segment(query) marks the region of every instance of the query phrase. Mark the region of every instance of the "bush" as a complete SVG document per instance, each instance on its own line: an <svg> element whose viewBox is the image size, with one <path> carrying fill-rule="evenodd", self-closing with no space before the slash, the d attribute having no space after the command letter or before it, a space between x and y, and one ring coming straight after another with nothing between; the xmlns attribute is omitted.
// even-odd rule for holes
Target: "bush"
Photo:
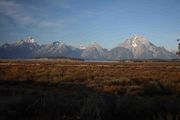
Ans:
<svg viewBox="0 0 180 120"><path fill-rule="evenodd" d="M171 89L167 88L169 87L164 86L161 84L157 82L147 82L147 83L143 85L139 92L139 95L144 96L158 96L171 95L172 93Z"/></svg>

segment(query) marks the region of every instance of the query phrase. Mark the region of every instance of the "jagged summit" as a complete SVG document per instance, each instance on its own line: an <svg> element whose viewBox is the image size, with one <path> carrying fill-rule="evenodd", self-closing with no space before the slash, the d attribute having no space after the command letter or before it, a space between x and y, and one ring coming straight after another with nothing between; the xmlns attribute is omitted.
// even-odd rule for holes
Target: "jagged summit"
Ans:
<svg viewBox="0 0 180 120"><path fill-rule="evenodd" d="M107 50L99 45L98 43L94 42L94 43L89 45L89 47L88 45L84 51L83 49L83 53L82 51L81 57L87 59L94 59L92 60L96 59L98 60L99 59L103 59L103 57L105 54Z"/></svg>
<svg viewBox="0 0 180 120"><path fill-rule="evenodd" d="M14 44L19 45L20 45L24 43L26 42L23 40L19 40Z"/></svg>
<svg viewBox="0 0 180 120"><path fill-rule="evenodd" d="M20 45L28 43L26 44L35 44L36 43L34 38L30 36L29 36L24 40L18 40L16 43L16 45Z"/></svg>
<svg viewBox="0 0 180 120"><path fill-rule="evenodd" d="M2 48L7 48L11 45L7 43L6 43L2 45Z"/></svg>
<svg viewBox="0 0 180 120"><path fill-rule="evenodd" d="M121 44L119 45L124 47L124 46L128 47L126 46L130 47L135 48L143 45L148 46L150 45L150 41L146 38L140 35L134 35L132 36L127 39Z"/></svg>
<svg viewBox="0 0 180 120"><path fill-rule="evenodd" d="M35 39L33 37L29 36L28 36L26 40L25 41L25 42L30 43L35 43Z"/></svg>
<svg viewBox="0 0 180 120"><path fill-rule="evenodd" d="M88 45L83 45L82 43L79 47L79 49L83 50L90 49L101 49L102 47L96 42L93 43Z"/></svg>
<svg viewBox="0 0 180 120"><path fill-rule="evenodd" d="M52 43L54 46L65 46L66 44L64 42L60 41L56 41Z"/></svg>
<svg viewBox="0 0 180 120"><path fill-rule="evenodd" d="M150 41L149 40L143 36L141 35L134 35L129 38L136 41L146 42Z"/></svg>
<svg viewBox="0 0 180 120"><path fill-rule="evenodd" d="M92 48L90 47L96 48L100 48L101 47L97 42L93 42L95 43L88 45L88 48Z"/></svg>
<svg viewBox="0 0 180 120"><path fill-rule="evenodd" d="M82 44L79 46L80 51L81 50L85 50L86 48L86 46Z"/></svg>

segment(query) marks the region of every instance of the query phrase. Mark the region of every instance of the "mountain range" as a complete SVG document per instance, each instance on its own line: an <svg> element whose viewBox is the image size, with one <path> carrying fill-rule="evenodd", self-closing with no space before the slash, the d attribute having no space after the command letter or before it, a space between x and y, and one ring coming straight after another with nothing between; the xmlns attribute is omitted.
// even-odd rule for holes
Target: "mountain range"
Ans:
<svg viewBox="0 0 180 120"><path fill-rule="evenodd" d="M99 44L95 43L86 46L80 45L80 48L69 45L66 45L65 43L58 41L56 41L50 44L39 45L32 37L29 37L24 40L19 40L16 42L11 44L7 43L3 44L0 48L0 58L7 59L12 59L23 58L21 59L38 57L42 58L47 57L66 57L81 58L87 60L113 60L134 59L176 59L177 57L175 54L169 51L163 47L159 47L150 42L149 40L142 36L136 35L130 37L116 47L109 50L100 46Z"/></svg>

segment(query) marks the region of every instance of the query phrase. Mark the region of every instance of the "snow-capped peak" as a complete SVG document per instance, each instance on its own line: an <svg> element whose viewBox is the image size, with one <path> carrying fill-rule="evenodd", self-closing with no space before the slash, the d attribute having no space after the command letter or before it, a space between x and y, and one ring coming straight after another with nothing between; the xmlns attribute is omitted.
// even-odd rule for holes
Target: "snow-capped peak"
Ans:
<svg viewBox="0 0 180 120"><path fill-rule="evenodd" d="M130 40L137 42L142 42L140 43L145 44L149 42L148 39L147 39L144 37L139 35L135 35L129 39L132 39Z"/></svg>
<svg viewBox="0 0 180 120"><path fill-rule="evenodd" d="M143 45L148 46L150 45L150 42L148 41L149 40L144 37L139 35L135 35L131 37L124 42L124 44L129 45L130 45L135 48L135 47Z"/></svg>
<svg viewBox="0 0 180 120"><path fill-rule="evenodd" d="M18 40L16 43L16 45L21 45L27 43L33 44L36 43L34 38L30 36L28 37L24 40Z"/></svg>
<svg viewBox="0 0 180 120"><path fill-rule="evenodd" d="M27 43L35 43L35 39L33 37L29 36L28 37L25 41Z"/></svg>
<svg viewBox="0 0 180 120"><path fill-rule="evenodd" d="M64 46L66 44L64 42L60 41L57 41L53 42L53 45L60 46Z"/></svg>
<svg viewBox="0 0 180 120"><path fill-rule="evenodd" d="M82 44L81 44L79 48L79 49L84 50L86 49L86 46Z"/></svg>

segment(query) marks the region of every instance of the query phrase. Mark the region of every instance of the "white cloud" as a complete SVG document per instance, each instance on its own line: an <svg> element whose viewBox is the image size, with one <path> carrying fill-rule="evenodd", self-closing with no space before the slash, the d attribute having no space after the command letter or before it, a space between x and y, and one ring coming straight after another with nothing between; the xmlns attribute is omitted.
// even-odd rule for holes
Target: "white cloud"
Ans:
<svg viewBox="0 0 180 120"><path fill-rule="evenodd" d="M24 6L13 1L0 1L0 14L4 15L10 18L18 25L29 26L34 27L38 27L42 28L46 27L50 28L48 27L57 27L62 26L62 21L51 21L50 19L48 20L44 20L39 18L35 18L28 9Z"/></svg>
<svg viewBox="0 0 180 120"><path fill-rule="evenodd" d="M37 21L33 19L27 12L23 7L23 6L20 5L12 1L0 1L0 13L7 16L8 17L12 18L16 23L21 24L31 24Z"/></svg>

